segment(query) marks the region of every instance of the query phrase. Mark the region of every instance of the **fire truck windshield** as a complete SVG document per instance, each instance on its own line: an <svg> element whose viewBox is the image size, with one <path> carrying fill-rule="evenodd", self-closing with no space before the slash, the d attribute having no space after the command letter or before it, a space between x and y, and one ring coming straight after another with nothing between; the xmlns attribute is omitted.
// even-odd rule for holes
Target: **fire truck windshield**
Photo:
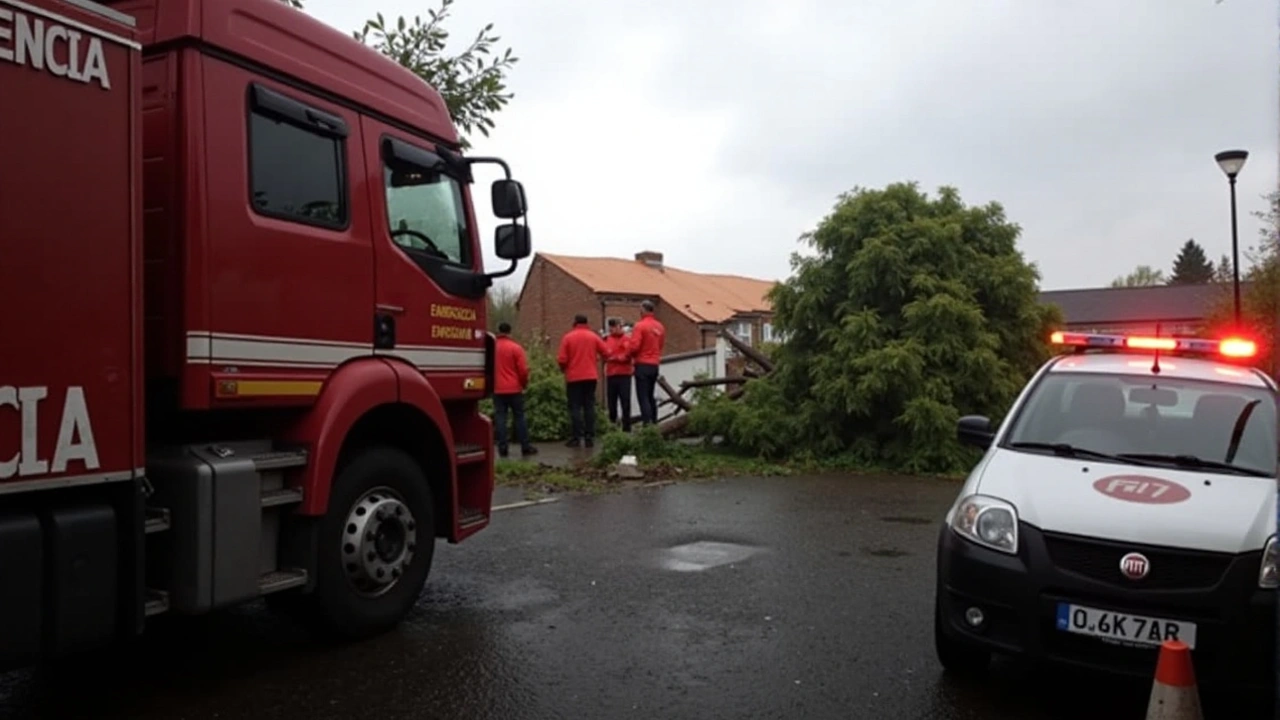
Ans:
<svg viewBox="0 0 1280 720"><path fill-rule="evenodd" d="M385 167L384 172L388 219L393 241L407 250L450 262L468 266L472 265L472 249L461 185L448 175L437 172L407 171Z"/></svg>
<svg viewBox="0 0 1280 720"><path fill-rule="evenodd" d="M1054 372L1043 376L1016 417L1004 444L1011 449L1029 452L1048 452L1097 459L1099 452L1121 461L1243 473L1253 475L1274 476L1277 471L1277 403L1274 393L1263 388L1171 377L1154 378L1096 373Z"/></svg>

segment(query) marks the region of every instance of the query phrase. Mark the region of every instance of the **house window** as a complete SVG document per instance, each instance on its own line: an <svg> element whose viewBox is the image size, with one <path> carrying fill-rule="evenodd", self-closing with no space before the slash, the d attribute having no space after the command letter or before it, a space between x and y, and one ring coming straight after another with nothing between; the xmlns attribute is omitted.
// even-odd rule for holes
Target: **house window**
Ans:
<svg viewBox="0 0 1280 720"><path fill-rule="evenodd" d="M764 322L762 326L762 341L766 343L770 343L775 341L772 324L769 322Z"/></svg>
<svg viewBox="0 0 1280 720"><path fill-rule="evenodd" d="M732 326L731 333L744 343L748 345L752 343L751 323L748 321L737 321Z"/></svg>

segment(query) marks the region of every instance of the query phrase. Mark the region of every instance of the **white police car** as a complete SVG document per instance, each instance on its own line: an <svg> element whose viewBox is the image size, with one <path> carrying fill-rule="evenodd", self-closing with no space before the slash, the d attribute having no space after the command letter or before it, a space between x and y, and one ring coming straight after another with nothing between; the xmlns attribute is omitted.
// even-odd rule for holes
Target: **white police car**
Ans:
<svg viewBox="0 0 1280 720"><path fill-rule="evenodd" d="M1031 379L996 430L986 417L968 416L959 421L959 439L986 449L946 516L938 544L935 637L937 656L948 672L969 673L985 668L993 652L1150 677L1159 643L1175 637L1191 645L1198 676L1258 686L1274 683L1275 603L1277 572L1277 384L1262 372L1237 361L1257 352L1250 341L1054 333L1053 341L1074 351L1051 359Z"/></svg>

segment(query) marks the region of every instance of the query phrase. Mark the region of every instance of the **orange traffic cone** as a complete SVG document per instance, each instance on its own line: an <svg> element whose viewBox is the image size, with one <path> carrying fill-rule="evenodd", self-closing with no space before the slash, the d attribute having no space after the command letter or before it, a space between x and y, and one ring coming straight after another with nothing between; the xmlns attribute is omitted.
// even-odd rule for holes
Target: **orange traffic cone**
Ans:
<svg viewBox="0 0 1280 720"><path fill-rule="evenodd" d="M1170 640L1164 642L1161 647L1147 713L1147 720L1203 720L1202 712L1189 647L1182 641Z"/></svg>

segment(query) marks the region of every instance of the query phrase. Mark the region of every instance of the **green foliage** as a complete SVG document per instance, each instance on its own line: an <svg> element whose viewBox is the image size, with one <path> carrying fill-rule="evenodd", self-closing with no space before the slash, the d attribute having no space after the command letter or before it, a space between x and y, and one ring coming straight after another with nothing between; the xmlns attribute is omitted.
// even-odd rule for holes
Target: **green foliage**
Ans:
<svg viewBox="0 0 1280 720"><path fill-rule="evenodd" d="M526 418L531 440L537 442L564 440L570 433L570 420L568 415L567 394L563 376L551 352L542 345L535 344L526 348L530 367L530 382L525 394L525 404ZM486 399L481 405L481 412L493 417L492 399ZM514 431L514 422L509 418L512 433ZM513 433L510 437L513 444L517 441Z"/></svg>
<svg viewBox="0 0 1280 720"><path fill-rule="evenodd" d="M1132 272L1127 275L1116 278L1111 283L1111 288L1152 286L1165 284L1166 280L1163 271L1147 265L1140 265Z"/></svg>
<svg viewBox="0 0 1280 720"><path fill-rule="evenodd" d="M518 310L516 306L518 293L511 285L498 285L490 288L487 294L487 322L489 331L496 333L499 325L503 322L507 322L513 327L513 334L517 324Z"/></svg>
<svg viewBox="0 0 1280 720"><path fill-rule="evenodd" d="M1233 283L1233 264L1230 256L1224 253L1214 267L1214 272L1211 281L1215 283Z"/></svg>
<svg viewBox="0 0 1280 720"><path fill-rule="evenodd" d="M1280 354L1277 350L1277 325L1280 321L1280 191L1266 196L1269 210L1254 214L1264 222L1259 243L1243 251L1247 265L1241 263L1241 284L1248 283L1242 290L1241 305L1241 328L1234 328L1234 297L1231 277L1227 277L1209 315L1206 334L1219 337L1228 333L1236 332L1255 340L1260 348L1254 364L1280 378Z"/></svg>
<svg viewBox="0 0 1280 720"><path fill-rule="evenodd" d="M451 56L445 53L450 33L443 27L455 0L440 0L439 9L429 9L426 22L417 15L410 22L404 15L389 23L380 12L352 35L355 39L372 47L414 73L440 93L459 132L463 148L469 148L468 134L477 130L487 137L494 126L493 117L509 103L513 96L506 88L506 75L518 61L509 48L495 54L493 47L501 38L492 34L494 23L487 24L463 50ZM302 10L303 0L280 0L290 6Z"/></svg>
<svg viewBox="0 0 1280 720"><path fill-rule="evenodd" d="M638 462L671 459L688 456L690 449L677 443L665 439L654 426L642 426L629 433L624 432L615 426L605 424L606 429L599 438L600 451L592 459L593 464L602 467L616 464L623 455L636 455Z"/></svg>
<svg viewBox="0 0 1280 720"><path fill-rule="evenodd" d="M719 448L708 445L691 445L664 438L655 427L645 426L629 434L613 428L601 437L600 452L592 458L591 464L601 469L613 466L625 455L635 455L640 468L647 473L663 476L681 474L687 477L717 477L733 475L779 476L791 474L794 470L784 465L763 461L730 448Z"/></svg>
<svg viewBox="0 0 1280 720"><path fill-rule="evenodd" d="M1032 372L1050 355L1046 340L1051 329L1062 321L1059 309L1037 303L1038 272L1015 247L1021 228L1007 221L998 203L967 208L954 188L944 187L931 199L913 183L897 183L880 190L857 189L841 196L832 213L802 239L817 253L808 257L792 255L793 276L772 291L776 325L789 339L776 349L775 370L769 377L749 383L740 402L714 400L694 409L690 421L693 432L721 435L730 445L766 458L850 456L867 465L916 472L951 472L972 462L974 455L955 440L955 424L961 414L980 413L999 419Z"/></svg>
<svg viewBox="0 0 1280 720"><path fill-rule="evenodd" d="M1174 262L1171 276L1168 281L1169 285L1188 284L1202 284L1212 282L1215 272L1212 262L1208 260L1204 249L1193 239L1188 239L1181 248Z"/></svg>

